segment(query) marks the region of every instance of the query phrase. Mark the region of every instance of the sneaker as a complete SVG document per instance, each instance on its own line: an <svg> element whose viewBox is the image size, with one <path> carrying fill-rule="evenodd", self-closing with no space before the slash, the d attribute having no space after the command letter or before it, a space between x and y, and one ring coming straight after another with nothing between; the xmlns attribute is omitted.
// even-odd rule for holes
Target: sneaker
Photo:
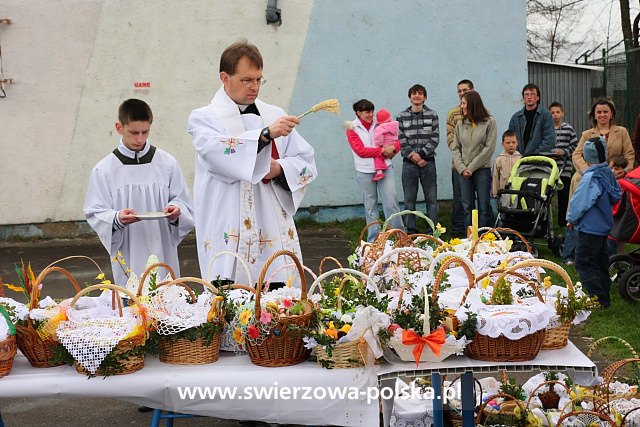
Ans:
<svg viewBox="0 0 640 427"><path fill-rule="evenodd" d="M569 260L565 261L565 264L568 265L573 265L574 263L574 261L572 260Z"/></svg>
<svg viewBox="0 0 640 427"><path fill-rule="evenodd" d="M375 182L376 181L383 179L385 176L384 172L380 171L377 171L372 180Z"/></svg>

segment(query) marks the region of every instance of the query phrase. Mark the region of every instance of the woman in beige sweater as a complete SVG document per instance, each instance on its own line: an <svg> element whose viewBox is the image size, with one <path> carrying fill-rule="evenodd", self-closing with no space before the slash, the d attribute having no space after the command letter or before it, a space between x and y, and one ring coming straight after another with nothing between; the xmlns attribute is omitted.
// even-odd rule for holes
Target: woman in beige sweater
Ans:
<svg viewBox="0 0 640 427"><path fill-rule="evenodd" d="M460 176L460 184L463 208L465 213L465 226L471 225L471 212L477 205L479 213L479 226L493 226L493 212L490 204L491 188L491 158L495 149L497 137L496 122L486 109L478 92L470 91L463 94L460 107L464 118L456 123L452 153L454 164Z"/></svg>

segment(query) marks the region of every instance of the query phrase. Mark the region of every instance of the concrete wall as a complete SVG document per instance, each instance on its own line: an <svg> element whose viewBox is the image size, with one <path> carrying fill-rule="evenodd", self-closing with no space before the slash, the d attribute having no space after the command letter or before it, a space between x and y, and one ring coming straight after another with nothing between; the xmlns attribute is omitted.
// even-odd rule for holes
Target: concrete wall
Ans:
<svg viewBox="0 0 640 427"><path fill-rule="evenodd" d="M437 153L439 199L451 198L450 157L444 138L446 112L457 103L455 85L461 78L471 78L497 120L500 131L506 128L510 115L521 106L520 91L526 80L525 0L469 0L453 2L445 0L353 0L297 0L279 1L283 20L282 26L265 25L266 1L155 0L0 0L0 18L10 17L15 23L0 26L0 38L5 77L15 78L17 84L6 86L7 97L0 100L0 147L4 155L0 175L2 185L0 225L83 220L83 202L91 167L114 148L118 140L114 128L117 106L125 98L140 97L151 104L155 117L150 141L177 157L189 182L193 179L194 151L185 129L189 111L208 103L218 86L218 58L225 46L243 36L259 46L265 59L264 77L269 81L261 90L261 98L298 114L325 98L338 98L343 108L339 117L323 112L306 117L298 130L316 147L319 177L308 193L303 206L353 206L361 203L361 195L355 182L352 157L345 140L342 122L353 117L350 104L364 96L395 114L408 106L406 91L414 82L426 85L429 95L427 104L440 114L442 137ZM136 90L134 82L151 82L150 89ZM403 199L398 181L398 199Z"/></svg>

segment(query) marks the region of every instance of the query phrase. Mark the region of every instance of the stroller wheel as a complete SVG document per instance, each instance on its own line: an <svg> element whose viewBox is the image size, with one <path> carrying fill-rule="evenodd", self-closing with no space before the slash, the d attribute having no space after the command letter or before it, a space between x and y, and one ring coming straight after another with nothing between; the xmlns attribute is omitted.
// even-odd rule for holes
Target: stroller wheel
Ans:
<svg viewBox="0 0 640 427"><path fill-rule="evenodd" d="M626 272L625 272L620 281L618 288L620 294L622 298L628 301L635 302L640 301L640 266L633 266Z"/></svg>
<svg viewBox="0 0 640 427"><path fill-rule="evenodd" d="M613 285L619 288L621 285L621 279L625 272L629 270L631 267L636 265L634 258L629 255L625 254L613 254L609 259L609 266L608 271ZM621 292L621 296L624 297Z"/></svg>
<svg viewBox="0 0 640 427"><path fill-rule="evenodd" d="M564 242L565 240L565 236L563 235L558 235L553 238L551 247L553 254L559 257L563 256L562 255Z"/></svg>

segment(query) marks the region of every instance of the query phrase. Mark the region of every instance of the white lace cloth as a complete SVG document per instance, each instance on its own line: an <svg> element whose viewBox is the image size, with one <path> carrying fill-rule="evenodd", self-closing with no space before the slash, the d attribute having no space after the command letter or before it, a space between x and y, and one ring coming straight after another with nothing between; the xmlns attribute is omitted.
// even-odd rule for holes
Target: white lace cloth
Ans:
<svg viewBox="0 0 640 427"><path fill-rule="evenodd" d="M390 419L390 427L430 427L433 423L434 414L433 413L433 399L422 399L397 397L394 401L393 407ZM401 380L397 379L398 384L395 386L399 389L406 387L410 386Z"/></svg>
<svg viewBox="0 0 640 427"><path fill-rule="evenodd" d="M14 324L18 320L25 320L29 312L29 311L26 305L11 298L5 297L0 297L0 305L4 305L10 307L11 311L13 312L12 321Z"/></svg>
<svg viewBox="0 0 640 427"><path fill-rule="evenodd" d="M110 304L111 299L110 292L105 292L98 298L86 297L81 297L73 308L70 307L67 311L68 320L62 322L58 325L57 332L58 339L74 358L78 362L87 370L94 374L104 359L122 339L134 331L135 327L141 323L140 317L134 312L134 308L130 307L123 308L122 318L117 309L112 310Z"/></svg>
<svg viewBox="0 0 640 427"><path fill-rule="evenodd" d="M640 409L636 410L633 409L640 408L640 399L632 398L630 399L618 399L611 402L610 404L612 408L623 416L629 414L625 421L625 426L640 426ZM629 413L633 410L634 410L630 415Z"/></svg>
<svg viewBox="0 0 640 427"><path fill-rule="evenodd" d="M157 321L157 332L161 335L172 335L190 328L199 326L206 322L208 313L211 308L213 298L213 294L207 290L198 296L195 303L188 303L189 294L187 290L181 286L168 285L170 286L163 286L149 293L149 313L152 318Z"/></svg>
<svg viewBox="0 0 640 427"><path fill-rule="evenodd" d="M478 314L478 333L488 336L492 338L496 338L502 335L512 340L516 340L546 328L555 312L542 302L536 301L529 305L486 305L479 301L468 299L470 307L470 311ZM461 322L467 319L467 308L461 306L455 314Z"/></svg>

